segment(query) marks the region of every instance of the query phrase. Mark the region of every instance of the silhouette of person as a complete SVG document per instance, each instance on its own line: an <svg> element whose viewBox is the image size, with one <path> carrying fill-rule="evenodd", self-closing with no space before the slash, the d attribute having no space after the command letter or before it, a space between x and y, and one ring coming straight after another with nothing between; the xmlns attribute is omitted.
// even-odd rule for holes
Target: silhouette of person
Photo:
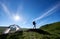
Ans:
<svg viewBox="0 0 60 39"><path fill-rule="evenodd" d="M33 29L36 29L36 25L35 21L33 21L33 25L34 25Z"/></svg>

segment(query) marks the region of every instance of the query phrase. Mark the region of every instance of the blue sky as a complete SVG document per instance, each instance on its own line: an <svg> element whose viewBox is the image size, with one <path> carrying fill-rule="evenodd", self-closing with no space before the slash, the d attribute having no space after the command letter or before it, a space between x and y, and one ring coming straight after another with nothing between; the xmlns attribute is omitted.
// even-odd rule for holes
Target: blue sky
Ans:
<svg viewBox="0 0 60 39"><path fill-rule="evenodd" d="M59 18L60 14L60 0L0 0L0 25L3 26L8 26L12 24L16 24L23 28L33 28L32 21L36 21L37 25L37 27L39 27L43 25L55 22L60 21L60 16ZM21 18L17 21L12 17L16 15L17 15Z"/></svg>

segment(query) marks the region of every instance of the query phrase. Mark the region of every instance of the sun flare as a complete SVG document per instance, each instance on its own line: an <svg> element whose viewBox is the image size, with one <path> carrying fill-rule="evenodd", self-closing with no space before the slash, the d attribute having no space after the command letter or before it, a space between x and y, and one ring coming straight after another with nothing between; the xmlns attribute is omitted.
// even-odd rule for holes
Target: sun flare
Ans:
<svg viewBox="0 0 60 39"><path fill-rule="evenodd" d="M21 19L19 15L16 15L13 17L15 21L19 21Z"/></svg>

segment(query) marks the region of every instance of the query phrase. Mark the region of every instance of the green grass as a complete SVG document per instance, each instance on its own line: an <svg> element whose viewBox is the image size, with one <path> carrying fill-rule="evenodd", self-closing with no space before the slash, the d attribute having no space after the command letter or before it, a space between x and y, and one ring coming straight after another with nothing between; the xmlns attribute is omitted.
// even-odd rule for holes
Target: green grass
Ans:
<svg viewBox="0 0 60 39"><path fill-rule="evenodd" d="M54 23L45 25L40 28L40 29L50 32L59 34L60 32L60 22L56 22Z"/></svg>
<svg viewBox="0 0 60 39"><path fill-rule="evenodd" d="M4 32L7 28L8 27L0 27L0 34Z"/></svg>
<svg viewBox="0 0 60 39"><path fill-rule="evenodd" d="M23 32L23 35L24 39L40 39L41 37L42 36L38 33L34 32Z"/></svg>

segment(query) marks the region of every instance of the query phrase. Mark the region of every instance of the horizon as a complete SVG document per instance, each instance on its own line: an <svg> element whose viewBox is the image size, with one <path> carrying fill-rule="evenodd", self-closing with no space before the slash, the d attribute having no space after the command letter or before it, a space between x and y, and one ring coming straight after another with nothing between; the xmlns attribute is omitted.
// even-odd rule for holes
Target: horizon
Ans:
<svg viewBox="0 0 60 39"><path fill-rule="evenodd" d="M55 22L51 22L53 23L48 23L40 26L40 27L36 27L37 29L43 26L48 24L57 23ZM11 25L0 25L0 27L9 27ZM30 29L26 27L21 27L18 25L20 28L25 28ZM59 22L60 22L60 21L56 21ZM13 25L13 24L12 23L12 25ZM15 25L16 25L16 24L15 23ZM30 28L31 30L31 27ZM32 28L33 28L33 27L32 26Z"/></svg>
<svg viewBox="0 0 60 39"><path fill-rule="evenodd" d="M36 21L36 25L38 25L36 27L38 28L46 24L48 24L56 22L60 22L60 16L59 18L60 14L60 1L58 0L0 0L0 25L2 25L6 27L8 24L8 26L13 24L17 24L18 25L22 28L33 28L33 26L32 22L35 21Z"/></svg>

